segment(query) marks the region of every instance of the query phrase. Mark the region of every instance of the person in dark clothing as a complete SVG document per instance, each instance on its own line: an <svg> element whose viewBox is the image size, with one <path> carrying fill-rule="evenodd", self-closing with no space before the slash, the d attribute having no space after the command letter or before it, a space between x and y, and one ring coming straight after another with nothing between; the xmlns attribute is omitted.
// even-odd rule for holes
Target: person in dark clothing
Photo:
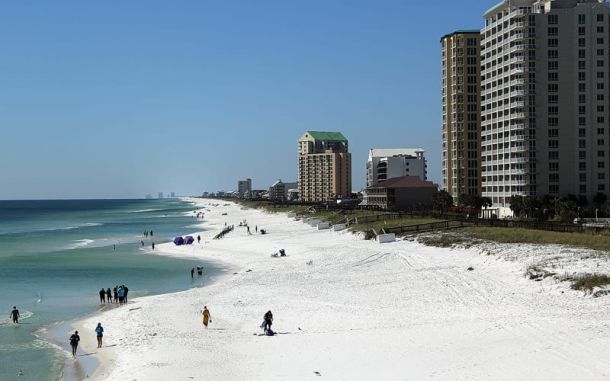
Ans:
<svg viewBox="0 0 610 381"><path fill-rule="evenodd" d="M124 303L127 303L128 301L128 292L129 290L127 286L123 286L124 290Z"/></svg>
<svg viewBox="0 0 610 381"><path fill-rule="evenodd" d="M13 322L14 323L18 324L19 322L18 320L20 316L19 310L15 307L17 306L13 306L13 310L11 311L10 316Z"/></svg>
<svg viewBox="0 0 610 381"><path fill-rule="evenodd" d="M155 248L155 244L156 243L152 242L152 250L156 249Z"/></svg>
<svg viewBox="0 0 610 381"><path fill-rule="evenodd" d="M100 303L105 303L106 301L106 292L103 288L99 291Z"/></svg>
<svg viewBox="0 0 610 381"><path fill-rule="evenodd" d="M104 330L100 322L95 329L98 344L98 348L102 348L103 344L103 334Z"/></svg>
<svg viewBox="0 0 610 381"><path fill-rule="evenodd" d="M265 324L264 328L265 332L266 332L271 329L271 327L273 320L273 316L271 311L268 311L264 316L264 320Z"/></svg>
<svg viewBox="0 0 610 381"><path fill-rule="evenodd" d="M199 234L197 237L198 244L199 243L200 243L201 238Z"/></svg>
<svg viewBox="0 0 610 381"><path fill-rule="evenodd" d="M112 292L110 288L109 287L106 291L106 298L108 302L108 303L112 303Z"/></svg>
<svg viewBox="0 0 610 381"><path fill-rule="evenodd" d="M153 231L151 229L150 233L150 236L153 237Z"/></svg>
<svg viewBox="0 0 610 381"><path fill-rule="evenodd" d="M194 272L195 270L193 267L191 270L191 278L195 277L194 276Z"/></svg>
<svg viewBox="0 0 610 381"><path fill-rule="evenodd" d="M113 292L114 299L114 303L118 303L119 301L118 290L118 286L115 286Z"/></svg>
<svg viewBox="0 0 610 381"><path fill-rule="evenodd" d="M79 337L78 331L74 331L76 332L70 336L69 340L72 350L72 354L74 358L76 355L78 345L80 340L80 335Z"/></svg>

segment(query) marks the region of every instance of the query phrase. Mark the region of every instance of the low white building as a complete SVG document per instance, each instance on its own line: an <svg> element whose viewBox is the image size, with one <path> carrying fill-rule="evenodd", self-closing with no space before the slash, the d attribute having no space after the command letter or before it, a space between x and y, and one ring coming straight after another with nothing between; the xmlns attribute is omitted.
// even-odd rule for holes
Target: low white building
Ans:
<svg viewBox="0 0 610 381"><path fill-rule="evenodd" d="M376 186L380 181L384 181L392 178L406 176L417 176L423 181L427 180L427 163L424 155L425 151L420 148L401 148L397 149L370 149L367 164L367 187Z"/></svg>

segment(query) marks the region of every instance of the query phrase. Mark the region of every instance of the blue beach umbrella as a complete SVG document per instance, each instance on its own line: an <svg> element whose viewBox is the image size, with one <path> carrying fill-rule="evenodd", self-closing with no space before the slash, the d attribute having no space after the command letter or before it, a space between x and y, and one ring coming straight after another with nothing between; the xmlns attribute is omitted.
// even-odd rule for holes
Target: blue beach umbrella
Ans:
<svg viewBox="0 0 610 381"><path fill-rule="evenodd" d="M174 242L175 245L179 246L184 244L184 238L179 236L180 237L175 237L173 242Z"/></svg>

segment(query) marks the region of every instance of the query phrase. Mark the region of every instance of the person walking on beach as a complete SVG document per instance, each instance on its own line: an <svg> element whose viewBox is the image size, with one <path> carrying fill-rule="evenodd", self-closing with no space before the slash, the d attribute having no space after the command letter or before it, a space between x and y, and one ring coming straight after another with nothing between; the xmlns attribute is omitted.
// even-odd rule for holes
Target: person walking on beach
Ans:
<svg viewBox="0 0 610 381"><path fill-rule="evenodd" d="M103 335L104 329L101 324L102 323L98 323L97 327L95 329L96 334L97 338L98 347L96 348L102 348L103 342Z"/></svg>
<svg viewBox="0 0 610 381"><path fill-rule="evenodd" d="M211 316L209 311L207 308L207 306L204 306L204 308L202 311L203 324L206 328L208 327L208 323L211 323Z"/></svg>
<svg viewBox="0 0 610 381"><path fill-rule="evenodd" d="M107 288L106 293L106 298L108 302L108 303L112 303L112 292L110 288Z"/></svg>
<svg viewBox="0 0 610 381"><path fill-rule="evenodd" d="M195 270L193 267L190 272L191 273L191 277L193 280L194 276L194 272Z"/></svg>
<svg viewBox="0 0 610 381"><path fill-rule="evenodd" d="M119 301L118 290L118 286L115 286L113 292L114 299L114 303L118 303Z"/></svg>
<svg viewBox="0 0 610 381"><path fill-rule="evenodd" d="M76 357L77 348L80 340L80 337L77 330L70 336L69 340L72 350L72 356L75 357Z"/></svg>
<svg viewBox="0 0 610 381"><path fill-rule="evenodd" d="M200 243L201 238L199 234L197 237L198 244L200 244Z"/></svg>
<svg viewBox="0 0 610 381"><path fill-rule="evenodd" d="M119 304L123 305L122 304L124 303L125 291L123 286L119 286L118 288L118 292Z"/></svg>
<svg viewBox="0 0 610 381"><path fill-rule="evenodd" d="M152 242L152 250L155 250L155 244L156 243Z"/></svg>
<svg viewBox="0 0 610 381"><path fill-rule="evenodd" d="M106 292L104 288L103 288L99 291L100 303L104 304L106 301L106 297L105 299L106 293Z"/></svg>
<svg viewBox="0 0 610 381"><path fill-rule="evenodd" d="M13 310L11 311L10 316L12 320L12 322L18 324L19 322L18 320L20 316L19 310L15 307L17 306L13 306Z"/></svg>
<svg viewBox="0 0 610 381"><path fill-rule="evenodd" d="M265 333L266 333L271 330L271 326L273 321L273 316L271 311L268 311L264 316L264 329Z"/></svg>
<svg viewBox="0 0 610 381"><path fill-rule="evenodd" d="M150 233L150 237L153 237L153 232L151 229Z"/></svg>
<svg viewBox="0 0 610 381"><path fill-rule="evenodd" d="M124 303L127 303L128 301L128 292L129 290L127 286L123 285L124 291Z"/></svg>

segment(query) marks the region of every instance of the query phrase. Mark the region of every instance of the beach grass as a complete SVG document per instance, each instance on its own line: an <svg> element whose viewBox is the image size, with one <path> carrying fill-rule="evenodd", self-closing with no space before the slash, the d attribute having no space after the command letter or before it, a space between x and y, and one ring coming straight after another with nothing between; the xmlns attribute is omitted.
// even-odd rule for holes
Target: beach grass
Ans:
<svg viewBox="0 0 610 381"><path fill-rule="evenodd" d="M579 290L591 293L595 287L601 287L610 284L610 276L602 274L583 274L572 279L571 288L575 290Z"/></svg>
<svg viewBox="0 0 610 381"><path fill-rule="evenodd" d="M578 233L569 233L517 228L485 227L469 227L461 230L470 237L473 238L504 243L523 243L546 244L554 244L586 248L604 251L610 251L610 237L603 235L597 235Z"/></svg>

